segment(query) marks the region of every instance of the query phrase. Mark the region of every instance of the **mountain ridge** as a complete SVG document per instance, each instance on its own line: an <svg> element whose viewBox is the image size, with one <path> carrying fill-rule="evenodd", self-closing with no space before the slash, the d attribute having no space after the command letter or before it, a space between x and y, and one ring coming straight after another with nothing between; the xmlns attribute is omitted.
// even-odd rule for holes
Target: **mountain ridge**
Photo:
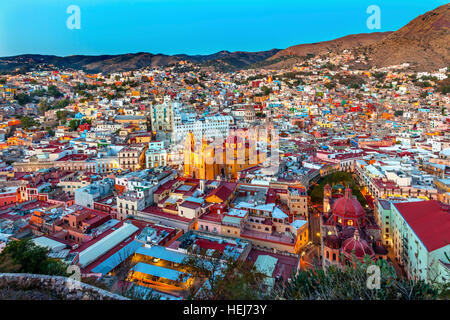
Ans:
<svg viewBox="0 0 450 320"><path fill-rule="evenodd" d="M114 55L72 55L63 57L52 55L26 54L8 57L0 57L0 71L5 71L12 70L18 67L30 67L37 64L44 64L67 68L78 69L93 73L101 72L106 73L111 72L128 71L153 66L164 66L185 60L199 64L207 64L213 61L222 61L222 65L215 66L226 71L233 71L236 67L232 64L227 65L227 61L234 59L234 64L238 64L241 67L246 67L256 62L265 60L281 49L270 49L272 50L253 52L239 51L231 52L224 50L208 55L189 55L185 54L167 55L159 53L155 54L146 52L130 53Z"/></svg>

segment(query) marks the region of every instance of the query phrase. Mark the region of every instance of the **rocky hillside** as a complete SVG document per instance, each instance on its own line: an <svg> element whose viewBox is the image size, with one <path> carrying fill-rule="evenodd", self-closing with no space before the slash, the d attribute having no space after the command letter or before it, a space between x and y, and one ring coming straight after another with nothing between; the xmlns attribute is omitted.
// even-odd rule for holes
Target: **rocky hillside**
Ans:
<svg viewBox="0 0 450 320"><path fill-rule="evenodd" d="M406 25L397 31L390 34L386 37L375 43L361 48L362 52L366 53L371 61L371 64L378 67L401 64L405 62L412 64L418 70L431 70L444 67L449 66L450 62L450 4L446 4L424 14L416 18Z"/></svg>
<svg viewBox="0 0 450 320"><path fill-rule="evenodd" d="M319 55L328 52L336 52L348 49L364 46L375 43L388 36L391 32L376 32L372 33L355 34L328 41L308 44L302 44L289 47L286 49L282 50L267 60L275 60L281 57L290 56L306 57L308 55Z"/></svg>
<svg viewBox="0 0 450 320"><path fill-rule="evenodd" d="M3 300L128 300L127 298L72 279L60 276L54 276L34 274L8 273L0 273L0 299Z"/></svg>

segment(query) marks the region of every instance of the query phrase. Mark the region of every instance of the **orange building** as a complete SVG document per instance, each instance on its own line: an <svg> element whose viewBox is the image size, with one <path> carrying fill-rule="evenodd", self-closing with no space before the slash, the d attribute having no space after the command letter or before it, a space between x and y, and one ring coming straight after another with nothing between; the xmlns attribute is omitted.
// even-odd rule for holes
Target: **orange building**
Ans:
<svg viewBox="0 0 450 320"><path fill-rule="evenodd" d="M222 144L210 143L203 139L200 145L196 144L193 134L189 133L185 142L184 163L184 172L186 176L190 176L199 179L215 180L217 176L222 176L232 178L236 178L239 171L243 170L261 163L266 160L266 155L256 150L256 143L250 143L247 138L234 135L229 136Z"/></svg>

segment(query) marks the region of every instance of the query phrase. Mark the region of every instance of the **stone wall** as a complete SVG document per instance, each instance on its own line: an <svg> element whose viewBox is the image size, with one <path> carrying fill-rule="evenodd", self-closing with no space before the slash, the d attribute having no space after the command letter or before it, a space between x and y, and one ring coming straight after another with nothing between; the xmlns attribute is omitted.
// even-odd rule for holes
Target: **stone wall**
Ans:
<svg viewBox="0 0 450 320"><path fill-rule="evenodd" d="M0 289L8 289L18 291L38 291L48 293L53 299L68 300L129 300L124 297L69 278L60 276L53 276L33 274L9 273L0 273Z"/></svg>

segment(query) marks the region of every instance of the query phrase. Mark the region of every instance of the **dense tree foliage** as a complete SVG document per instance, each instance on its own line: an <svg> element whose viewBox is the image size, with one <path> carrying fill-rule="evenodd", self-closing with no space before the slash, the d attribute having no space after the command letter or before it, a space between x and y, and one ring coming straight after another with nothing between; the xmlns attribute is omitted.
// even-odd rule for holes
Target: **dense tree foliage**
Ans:
<svg viewBox="0 0 450 320"><path fill-rule="evenodd" d="M376 72L372 75L380 82L383 82L385 80L387 73L385 72Z"/></svg>
<svg viewBox="0 0 450 320"><path fill-rule="evenodd" d="M81 120L73 119L71 121L70 119L69 126L72 131L76 131L81 123Z"/></svg>
<svg viewBox="0 0 450 320"><path fill-rule="evenodd" d="M34 126L38 126L41 124L33 118L29 116L25 116L20 119L21 125L24 129L28 129Z"/></svg>
<svg viewBox="0 0 450 320"><path fill-rule="evenodd" d="M192 287L190 298L195 299L223 300L242 299L248 300L259 299L304 300L409 300L440 299L448 297L448 285L429 283L399 277L390 263L383 259L373 262L368 256L363 263L357 262L355 266L340 268L336 266L330 266L324 271L320 266L312 269L303 269L291 275L290 279L283 279L275 282L274 288L266 287L264 283L265 275L258 272L251 262L236 261L224 258L220 253L216 252L208 256L205 251L199 251L195 254L190 253L183 263L184 270L200 280L203 284L198 291L198 287ZM375 279L376 273L372 270L368 270L368 266L376 266L379 271L379 282Z"/></svg>
<svg viewBox="0 0 450 320"><path fill-rule="evenodd" d="M55 103L55 105L50 109L60 109L64 108L70 104L70 100L68 99L62 99Z"/></svg>
<svg viewBox="0 0 450 320"><path fill-rule="evenodd" d="M24 239L22 240L9 242L0 254L0 272L19 273L28 273L37 274L56 275L67 276L66 270L68 266L61 261L56 259L52 259L47 256L48 249L36 245L29 239Z"/></svg>
<svg viewBox="0 0 450 320"><path fill-rule="evenodd" d="M25 93L20 93L16 95L15 96L14 98L18 101L19 105L21 105L22 106L32 102L33 100L30 96Z"/></svg>
<svg viewBox="0 0 450 320"><path fill-rule="evenodd" d="M352 190L352 194L356 196L358 200L363 206L367 204L367 201L361 193L359 187L354 180L351 174L347 172L336 172L326 176L321 179L318 184L314 185L311 190L309 188L309 193L312 202L319 203L323 201L323 189L326 184L328 184L332 187L339 184L345 186L345 187L349 186Z"/></svg>
<svg viewBox="0 0 450 320"><path fill-rule="evenodd" d="M439 82L438 83L437 91L443 94L449 94L450 92L450 78L447 78Z"/></svg>
<svg viewBox="0 0 450 320"><path fill-rule="evenodd" d="M327 89L332 89L336 87L336 83L332 81L329 82L324 85Z"/></svg>
<svg viewBox="0 0 450 320"><path fill-rule="evenodd" d="M428 284L423 281L408 280L397 276L393 266L384 260L379 260L375 263L367 257L364 263L357 263L355 267L347 267L342 269L335 266L330 266L325 271L322 269L314 269L302 270L292 277L291 281L282 282L274 291L274 295L276 299L327 300L412 300L435 299L442 298L445 293L444 286ZM371 277L374 273L367 269L370 265L375 265L380 269L379 287L373 282Z"/></svg>
<svg viewBox="0 0 450 320"><path fill-rule="evenodd" d="M47 91L49 96L56 98L62 97L63 95L57 88L56 86L52 85L49 86Z"/></svg>
<svg viewBox="0 0 450 320"><path fill-rule="evenodd" d="M251 300L269 298L268 294L263 287L264 274L257 272L256 268L250 262L246 261L234 260L224 256L216 250L212 255L208 255L205 250L199 250L195 253L191 251L185 260L182 265L185 270L203 283L202 287L198 291L196 286L191 287L190 299L215 300L231 300L240 299Z"/></svg>
<svg viewBox="0 0 450 320"><path fill-rule="evenodd" d="M361 76L357 75L347 75L343 76L339 75L337 78L341 84L348 86L352 88L358 88L362 85L365 84L365 81Z"/></svg>

